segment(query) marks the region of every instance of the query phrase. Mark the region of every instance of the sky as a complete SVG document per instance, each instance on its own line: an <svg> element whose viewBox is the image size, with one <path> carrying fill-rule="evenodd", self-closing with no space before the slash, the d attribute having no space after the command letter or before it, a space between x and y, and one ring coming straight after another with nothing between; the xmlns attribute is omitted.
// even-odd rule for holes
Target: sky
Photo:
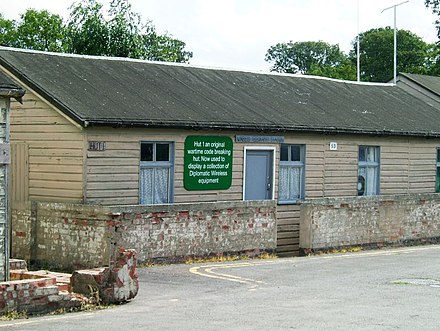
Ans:
<svg viewBox="0 0 440 331"><path fill-rule="evenodd" d="M317 41L321 40L333 44L337 44L347 54L358 32L358 26L360 32L379 27L394 26L394 9L382 10L393 5L401 3L406 0L129 0L134 11L140 14L143 20L151 20L159 33L166 33L187 43L186 49L193 52L193 57L190 61L192 65L258 71L269 71L271 65L263 59L269 47L281 42ZM412 0L399 6L396 11L397 29L411 30L426 42L432 43L438 40L434 23L436 18L424 5L424 0ZM52 13L58 14L67 20L70 6L75 0L15 0L13 6L2 6L0 11L6 19L16 19L29 8L45 9ZM104 4L108 4L110 0L99 0Z"/></svg>

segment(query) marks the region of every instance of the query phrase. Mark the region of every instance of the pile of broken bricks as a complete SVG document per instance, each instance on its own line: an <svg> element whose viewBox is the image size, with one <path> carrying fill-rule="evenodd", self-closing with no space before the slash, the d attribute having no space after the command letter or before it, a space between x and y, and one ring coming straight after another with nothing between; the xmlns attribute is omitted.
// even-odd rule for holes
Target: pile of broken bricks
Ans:
<svg viewBox="0 0 440 331"><path fill-rule="evenodd" d="M95 268L75 271L71 274L43 270L37 271L28 271L25 261L10 259L10 281L0 283L0 315L11 311L24 312L30 315L47 313L59 310L71 310L79 308L86 304L117 304L129 301L137 295L139 285L136 261L136 254L134 250L126 250L120 247L109 267Z"/></svg>

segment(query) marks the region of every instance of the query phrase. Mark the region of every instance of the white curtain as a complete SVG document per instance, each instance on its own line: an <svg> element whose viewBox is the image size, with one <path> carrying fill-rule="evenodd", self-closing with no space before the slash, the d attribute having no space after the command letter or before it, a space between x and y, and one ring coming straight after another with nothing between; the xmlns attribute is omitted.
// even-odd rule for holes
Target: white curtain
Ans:
<svg viewBox="0 0 440 331"><path fill-rule="evenodd" d="M292 201L300 198L301 194L301 186L302 168L300 167L284 166L280 166L279 181L279 200L284 201Z"/></svg>
<svg viewBox="0 0 440 331"><path fill-rule="evenodd" d="M140 204L161 204L169 202L169 168L141 168L140 175Z"/></svg>

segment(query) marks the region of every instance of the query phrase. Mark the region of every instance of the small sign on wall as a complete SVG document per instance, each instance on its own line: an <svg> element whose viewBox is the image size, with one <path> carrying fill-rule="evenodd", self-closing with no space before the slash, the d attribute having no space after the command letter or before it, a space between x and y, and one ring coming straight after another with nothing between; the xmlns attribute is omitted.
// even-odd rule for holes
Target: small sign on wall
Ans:
<svg viewBox="0 0 440 331"><path fill-rule="evenodd" d="M226 190L231 186L232 178L233 144L232 138L225 136L187 136L185 141L184 160L184 186L186 190Z"/></svg>
<svg viewBox="0 0 440 331"><path fill-rule="evenodd" d="M338 147L337 142L330 142L329 147L331 151L337 151L338 149Z"/></svg>
<svg viewBox="0 0 440 331"><path fill-rule="evenodd" d="M106 150L106 146L105 142L101 141L89 141L88 144L88 150L91 151L104 151Z"/></svg>

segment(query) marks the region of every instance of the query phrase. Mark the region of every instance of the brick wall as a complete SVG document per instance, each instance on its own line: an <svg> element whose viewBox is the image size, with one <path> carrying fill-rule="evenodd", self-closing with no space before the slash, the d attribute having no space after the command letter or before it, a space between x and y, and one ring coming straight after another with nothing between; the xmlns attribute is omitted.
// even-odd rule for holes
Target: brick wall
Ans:
<svg viewBox="0 0 440 331"><path fill-rule="evenodd" d="M306 201L301 207L300 240L300 246L302 250L324 250L330 248L349 246L397 244L425 242L440 242L440 195L434 194L417 195L401 195L349 198L336 198L314 199Z"/></svg>
<svg viewBox="0 0 440 331"><path fill-rule="evenodd" d="M113 219L119 216L114 215L109 208L91 205L82 205L58 203L33 203L31 220L35 225L31 235L30 260L32 264L36 264L41 267L51 267L57 269L70 271L76 269L90 268L108 265L112 247L113 225ZM13 256L20 259L20 256Z"/></svg>
<svg viewBox="0 0 440 331"><path fill-rule="evenodd" d="M121 228L117 230L119 237L118 242L125 247L135 248L138 253L138 260L145 261L173 257L204 256L215 254L252 251L256 249L271 251L276 250L276 210L274 201L241 201L239 202L227 202L171 205L159 207L155 206L145 207L137 206L120 208L121 216Z"/></svg>
<svg viewBox="0 0 440 331"><path fill-rule="evenodd" d="M13 208L11 208L11 217L12 237L13 243L11 252L11 256L16 257L20 257L21 259L30 260L31 244L32 233L31 210L31 202L25 202L19 204L15 203Z"/></svg>
<svg viewBox="0 0 440 331"><path fill-rule="evenodd" d="M75 299L69 292L59 291L55 278L44 278L16 280L0 283L0 314L10 311L26 312L30 314L47 313L62 308L71 308L81 306L81 301Z"/></svg>
<svg viewBox="0 0 440 331"><path fill-rule="evenodd" d="M53 203L33 203L31 210L13 211L13 247L14 257L28 259L41 266L49 266L53 268L67 270L104 266L109 264L109 257L118 246L137 250L139 262L162 260L173 260L196 256L205 256L213 254L238 253L258 250L265 251L274 251L276 247L276 224L275 220L276 208L275 201L257 201L246 202L231 202L165 205L159 206L106 206Z"/></svg>

